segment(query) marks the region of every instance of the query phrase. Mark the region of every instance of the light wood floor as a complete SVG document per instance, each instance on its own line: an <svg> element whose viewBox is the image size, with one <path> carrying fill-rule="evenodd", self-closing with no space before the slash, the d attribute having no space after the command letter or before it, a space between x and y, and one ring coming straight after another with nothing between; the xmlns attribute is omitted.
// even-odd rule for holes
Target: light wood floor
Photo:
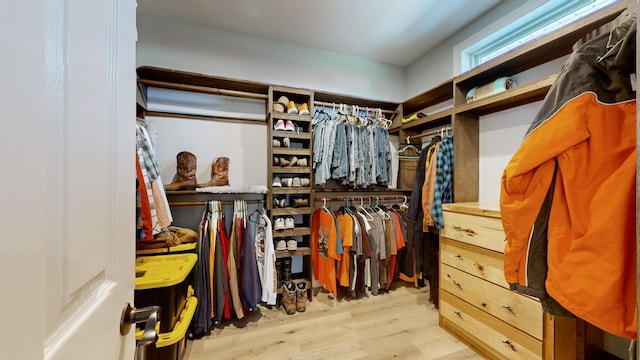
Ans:
<svg viewBox="0 0 640 360"><path fill-rule="evenodd" d="M307 304L307 312L287 315L277 308L260 307L260 313L251 314L244 319L224 323L209 336L198 340L188 342L184 360L217 359L425 359L434 360L483 359L438 326L438 312L428 300L429 295L428 288L417 289L398 281L390 292L357 300L340 297L336 300L323 291L317 291L313 301Z"/></svg>

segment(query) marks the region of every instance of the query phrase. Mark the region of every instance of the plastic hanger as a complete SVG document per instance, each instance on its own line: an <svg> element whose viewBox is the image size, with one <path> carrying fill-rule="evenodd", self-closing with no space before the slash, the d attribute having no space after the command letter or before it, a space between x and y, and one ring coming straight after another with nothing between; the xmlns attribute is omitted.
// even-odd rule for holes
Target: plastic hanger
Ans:
<svg viewBox="0 0 640 360"><path fill-rule="evenodd" d="M403 195L404 200L402 205L401 203L400 208L402 209L407 209L409 208L407 204L407 196Z"/></svg>
<svg viewBox="0 0 640 360"><path fill-rule="evenodd" d="M363 203L363 199L361 196L361 201L359 206L358 209L362 214L363 212L368 221L373 221L374 219L370 213L364 208Z"/></svg>
<svg viewBox="0 0 640 360"><path fill-rule="evenodd" d="M373 208L376 210L380 211L383 215L385 220L390 220L391 218L391 216L384 210L379 206L378 202L379 200L377 196L376 197L376 202Z"/></svg>
<svg viewBox="0 0 640 360"><path fill-rule="evenodd" d="M417 151L420 155L422 149L419 149L415 146L410 143L410 138L408 135L406 140L407 144L403 147L395 152L394 153L394 157L400 159L419 159L420 156L410 156L402 155L403 153L409 149L413 149Z"/></svg>
<svg viewBox="0 0 640 360"><path fill-rule="evenodd" d="M322 210L324 210L324 211L329 213L331 212L326 206L326 198L322 197L323 201Z"/></svg>

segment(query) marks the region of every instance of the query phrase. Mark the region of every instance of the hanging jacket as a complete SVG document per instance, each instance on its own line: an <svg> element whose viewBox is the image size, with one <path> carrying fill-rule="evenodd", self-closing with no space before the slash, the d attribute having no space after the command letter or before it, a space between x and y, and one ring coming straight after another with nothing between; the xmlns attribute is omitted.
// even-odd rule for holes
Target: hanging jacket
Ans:
<svg viewBox="0 0 640 360"><path fill-rule="evenodd" d="M540 298L546 311L557 314L571 313L614 335L636 339L636 263L635 238L636 104L630 76L635 70L635 45L636 23L634 18L605 34L583 44L572 53L546 97L523 142L508 164L502 176L500 201L502 221L507 238L504 260L505 277L512 289Z"/></svg>

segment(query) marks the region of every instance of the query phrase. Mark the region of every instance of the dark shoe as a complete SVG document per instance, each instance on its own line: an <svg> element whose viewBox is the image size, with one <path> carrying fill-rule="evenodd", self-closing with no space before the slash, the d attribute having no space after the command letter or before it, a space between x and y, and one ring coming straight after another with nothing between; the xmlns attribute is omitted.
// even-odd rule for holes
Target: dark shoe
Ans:
<svg viewBox="0 0 640 360"><path fill-rule="evenodd" d="M282 278L283 277L282 270L282 260L280 259L276 259L275 263L277 275L277 286L280 287L281 287L283 283Z"/></svg>
<svg viewBox="0 0 640 360"><path fill-rule="evenodd" d="M291 315L295 313L297 305L297 296L295 284L291 281L287 281L282 286L282 296L281 303L283 307L286 314Z"/></svg>
<svg viewBox="0 0 640 360"><path fill-rule="evenodd" d="M296 286L296 311L301 312L305 312L306 310L307 294L307 285L306 281L302 281L304 282L299 282Z"/></svg>
<svg viewBox="0 0 640 360"><path fill-rule="evenodd" d="M282 279L284 283L292 281L291 264L292 260L291 257L287 257L282 259Z"/></svg>

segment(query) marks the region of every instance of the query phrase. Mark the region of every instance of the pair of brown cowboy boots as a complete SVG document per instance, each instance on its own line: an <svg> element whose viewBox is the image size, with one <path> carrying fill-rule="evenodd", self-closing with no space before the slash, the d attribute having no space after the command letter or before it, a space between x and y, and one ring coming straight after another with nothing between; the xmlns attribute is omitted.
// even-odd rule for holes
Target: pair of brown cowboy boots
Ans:
<svg viewBox="0 0 640 360"><path fill-rule="evenodd" d="M308 298L307 293L307 285L306 281L297 282L291 281L287 281L282 284L282 297L281 302L285 312L287 315L291 315L297 312L306 312L306 303Z"/></svg>
<svg viewBox="0 0 640 360"><path fill-rule="evenodd" d="M229 167L229 158L225 157L219 157L214 160L211 166L211 178L209 182L198 185L196 178L196 168L197 160L195 155L186 151L182 151L176 155L176 175L170 184L165 185L165 190L169 191L182 190L192 190L198 187L220 186L229 185L228 177Z"/></svg>

